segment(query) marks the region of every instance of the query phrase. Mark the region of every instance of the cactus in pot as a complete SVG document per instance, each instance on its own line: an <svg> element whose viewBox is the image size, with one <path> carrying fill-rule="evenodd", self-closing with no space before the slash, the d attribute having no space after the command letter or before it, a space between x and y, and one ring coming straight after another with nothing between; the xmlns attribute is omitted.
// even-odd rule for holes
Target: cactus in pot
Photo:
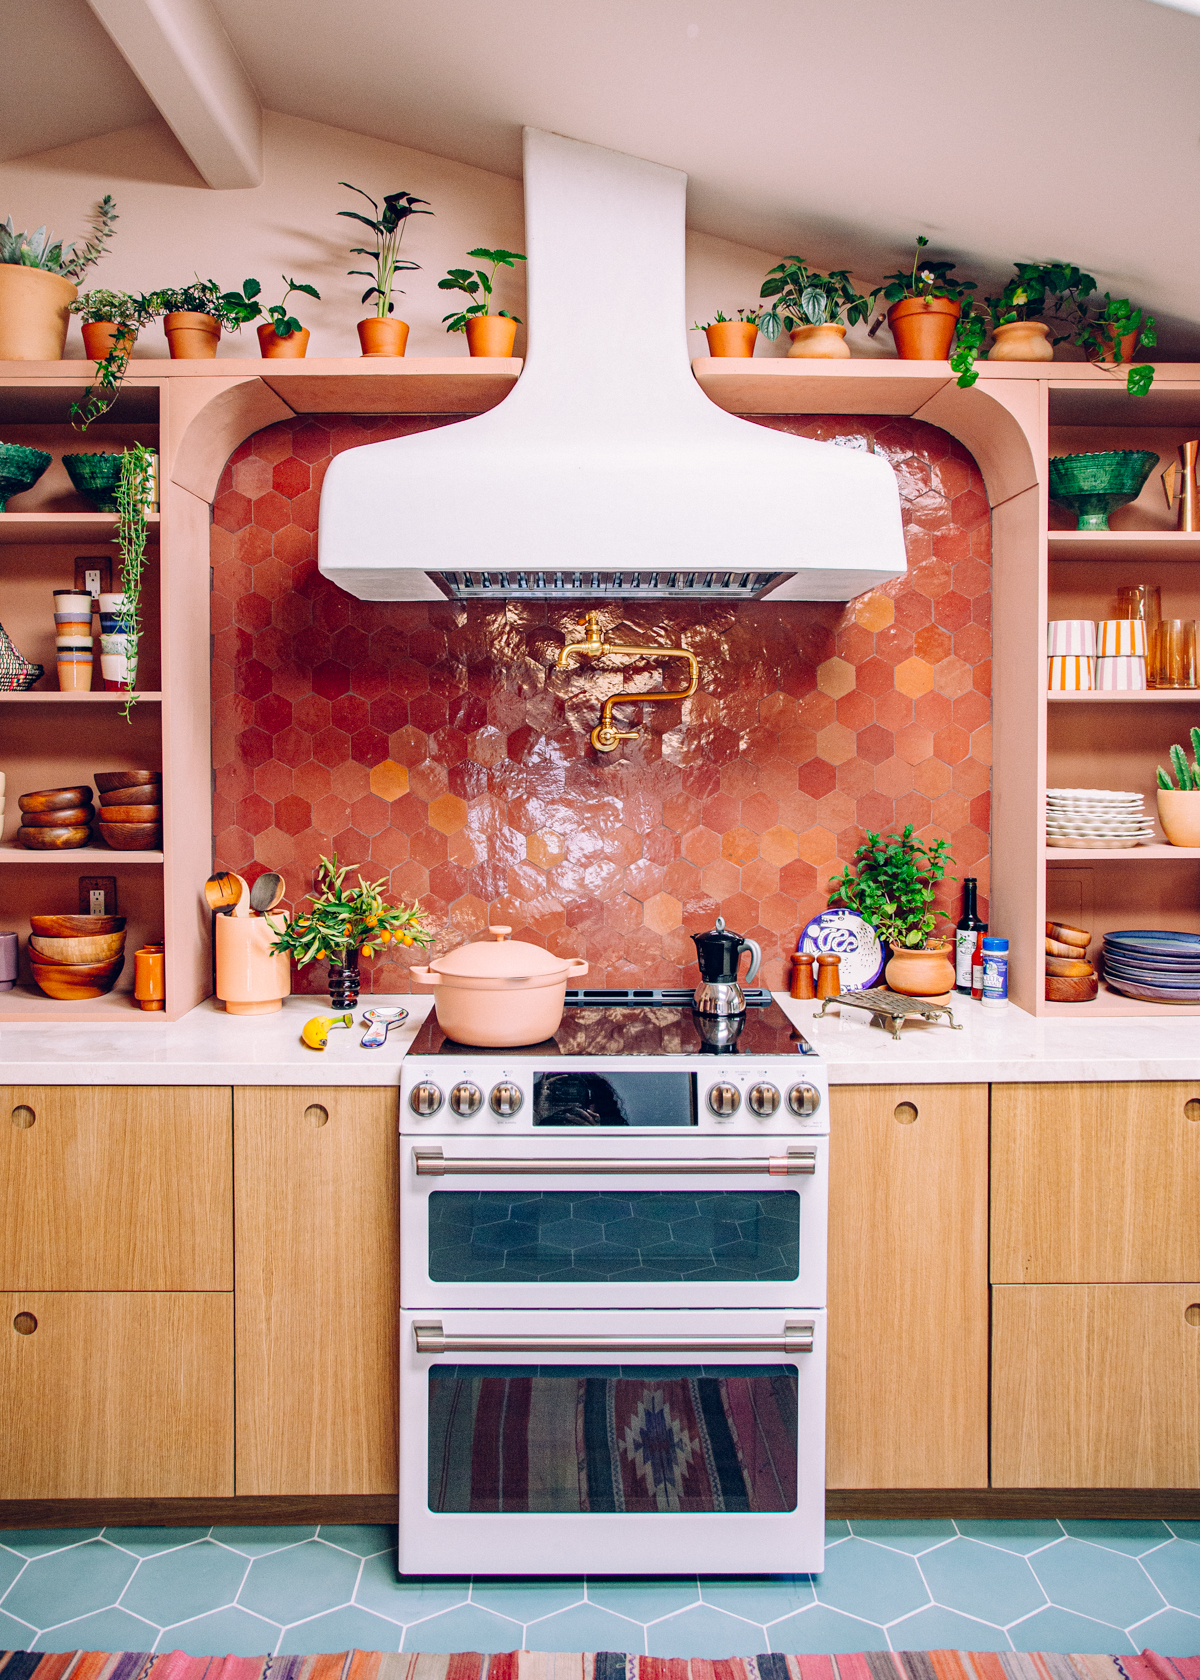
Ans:
<svg viewBox="0 0 1200 1680"><path fill-rule="evenodd" d="M1159 765L1157 773L1157 798L1159 819L1170 845L1200 848L1200 727L1193 726L1190 733L1193 756L1190 764L1185 747L1174 744L1170 750L1170 761L1176 779L1173 783L1171 773Z"/></svg>

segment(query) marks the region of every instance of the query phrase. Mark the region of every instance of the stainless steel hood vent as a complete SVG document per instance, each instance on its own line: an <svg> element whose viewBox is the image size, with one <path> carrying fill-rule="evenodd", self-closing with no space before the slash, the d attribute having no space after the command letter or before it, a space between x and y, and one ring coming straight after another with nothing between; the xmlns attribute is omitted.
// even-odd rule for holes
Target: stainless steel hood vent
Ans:
<svg viewBox="0 0 1200 1680"><path fill-rule="evenodd" d="M896 475L883 457L774 431L717 409L693 379L687 355L685 299L685 176L677 170L528 128L524 148L529 348L522 376L506 400L487 413L437 429L341 452L331 463L321 491L319 569L353 595L370 600L436 600L444 597L638 595L843 601L906 571Z"/></svg>

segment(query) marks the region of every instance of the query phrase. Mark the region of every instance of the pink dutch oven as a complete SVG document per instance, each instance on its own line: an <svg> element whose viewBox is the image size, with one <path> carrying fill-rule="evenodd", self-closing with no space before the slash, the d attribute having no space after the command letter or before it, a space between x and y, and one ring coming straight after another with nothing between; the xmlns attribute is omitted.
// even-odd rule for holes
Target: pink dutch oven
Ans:
<svg viewBox="0 0 1200 1680"><path fill-rule="evenodd" d="M454 1041L478 1047L513 1047L538 1043L553 1036L561 1021L568 982L580 979L589 972L586 960L558 957L540 947L522 941L510 942L511 927L494 926L488 930L496 942L475 941L433 960L428 966L409 970L415 986L435 989L434 1007L439 1027Z"/></svg>

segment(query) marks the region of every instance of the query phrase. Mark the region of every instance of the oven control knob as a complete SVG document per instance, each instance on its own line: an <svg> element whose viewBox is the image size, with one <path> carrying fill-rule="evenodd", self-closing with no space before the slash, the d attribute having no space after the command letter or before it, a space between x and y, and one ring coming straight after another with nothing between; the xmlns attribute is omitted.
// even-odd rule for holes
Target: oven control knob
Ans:
<svg viewBox="0 0 1200 1680"><path fill-rule="evenodd" d="M708 1105L713 1114L719 1117L730 1117L740 1105L740 1093L734 1085L727 1083L720 1083L710 1088L707 1094Z"/></svg>
<svg viewBox="0 0 1200 1680"><path fill-rule="evenodd" d="M454 1113L462 1117L473 1116L480 1108L484 1098L479 1087L465 1080L455 1085L450 1093L449 1104Z"/></svg>
<svg viewBox="0 0 1200 1680"><path fill-rule="evenodd" d="M820 1092L812 1083L802 1082L793 1086L788 1093L788 1102L793 1114L800 1118L808 1118L817 1112L821 1102Z"/></svg>
<svg viewBox="0 0 1200 1680"><path fill-rule="evenodd" d="M758 1118L765 1118L772 1116L780 1106L781 1098L779 1090L771 1083L761 1082L754 1085L748 1093L747 1102L750 1109Z"/></svg>
<svg viewBox="0 0 1200 1680"><path fill-rule="evenodd" d="M414 1086L409 1099L410 1107L415 1114L424 1117L433 1116L440 1108L443 1101L443 1094L439 1087L430 1081L424 1080Z"/></svg>
<svg viewBox="0 0 1200 1680"><path fill-rule="evenodd" d="M495 1114L501 1117L510 1117L522 1107L523 1097L520 1088L510 1081L502 1081L493 1088L490 1095L490 1107Z"/></svg>

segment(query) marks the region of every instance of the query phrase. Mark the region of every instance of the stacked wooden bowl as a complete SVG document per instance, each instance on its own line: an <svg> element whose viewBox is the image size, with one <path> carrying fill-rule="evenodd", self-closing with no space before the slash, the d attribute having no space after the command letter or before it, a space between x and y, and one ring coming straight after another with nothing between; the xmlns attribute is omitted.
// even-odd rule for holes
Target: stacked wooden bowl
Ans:
<svg viewBox="0 0 1200 1680"><path fill-rule="evenodd" d="M100 794L99 829L101 835L110 848L126 851L155 850L161 848L161 771L129 771L95 772L94 779Z"/></svg>
<svg viewBox="0 0 1200 1680"><path fill-rule="evenodd" d="M73 849L86 846L92 838L91 820L94 814L92 790L88 785L39 791L21 795L18 802L21 813L21 825L15 837L18 844L28 849L47 850Z"/></svg>
<svg viewBox="0 0 1200 1680"><path fill-rule="evenodd" d="M124 967L125 917L82 915L30 915L29 954L35 982L47 996L60 1001L79 1001L103 996L112 990Z"/></svg>
<svg viewBox="0 0 1200 1680"><path fill-rule="evenodd" d="M1050 1001L1077 1003L1089 1002L1098 995L1098 977L1094 966L1087 958L1087 950L1091 940L1090 931L1055 922L1047 922L1045 941L1045 998Z"/></svg>

